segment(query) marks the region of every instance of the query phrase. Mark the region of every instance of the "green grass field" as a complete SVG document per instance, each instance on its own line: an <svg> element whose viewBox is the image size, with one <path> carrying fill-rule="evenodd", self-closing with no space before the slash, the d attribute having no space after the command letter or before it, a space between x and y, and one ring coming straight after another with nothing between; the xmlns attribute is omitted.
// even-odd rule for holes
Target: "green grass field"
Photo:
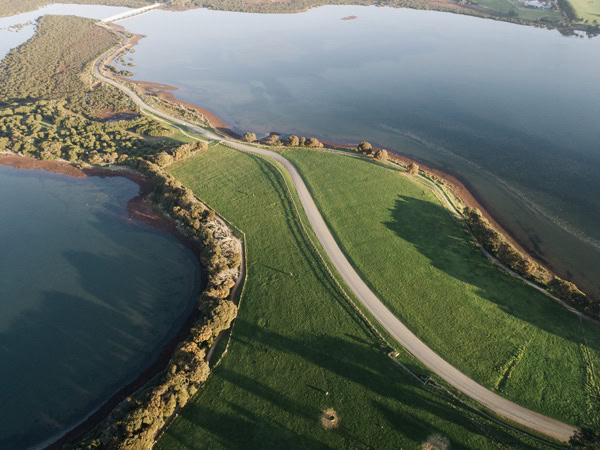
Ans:
<svg viewBox="0 0 600 450"><path fill-rule="evenodd" d="M325 218L341 246L363 278L396 315L429 345L451 363L481 383L524 406L573 424L598 423L597 397L600 392L596 372L600 366L600 334L597 326L580 323L579 319L552 300L501 271L491 264L471 242L465 230L441 205L431 191L412 178L368 161L319 151L289 150L284 153L300 170Z"/></svg>
<svg viewBox="0 0 600 450"><path fill-rule="evenodd" d="M385 356L375 339L336 290L308 245L287 197L281 175L262 159L216 145L207 152L171 167L171 173L191 188L196 194L246 233L248 250L248 281L228 353L190 404L184 409L159 442L158 448L416 448L431 435L439 433L449 438L453 448L532 448L532 442L519 440L507 432L428 391ZM327 408L334 408L341 418L339 429L326 430L320 425L320 413ZM399 358L416 371L421 371L407 354Z"/></svg>
<svg viewBox="0 0 600 450"><path fill-rule="evenodd" d="M569 2L575 11L576 15L581 19L587 23L593 24L600 23L600 0L569 0Z"/></svg>

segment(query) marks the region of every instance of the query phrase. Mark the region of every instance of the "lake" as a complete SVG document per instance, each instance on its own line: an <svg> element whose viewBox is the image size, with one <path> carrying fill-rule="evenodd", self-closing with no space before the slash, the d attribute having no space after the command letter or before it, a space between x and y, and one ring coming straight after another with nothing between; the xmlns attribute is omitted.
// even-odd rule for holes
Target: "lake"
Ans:
<svg viewBox="0 0 600 450"><path fill-rule="evenodd" d="M139 185L123 177L98 177L76 178L35 170L20 170L0 165L0 274L0 360L2 364L0 377L0 448L12 449L27 448L58 437L93 412L113 394L138 376L153 362L164 345L175 336L193 309L202 284L200 266L193 253L171 234L128 219L128 201L138 195Z"/></svg>
<svg viewBox="0 0 600 450"><path fill-rule="evenodd" d="M600 294L600 62L600 38L563 37L559 32L452 14L427 11L353 6L326 6L298 14L265 15L199 10L180 12L157 11L120 22L130 31L146 35L135 52L135 79L167 83L180 89L175 96L211 110L238 132L253 131L263 135L271 131L317 137L342 144L355 144L363 140L422 160L459 177L513 236L564 276L571 278L589 291ZM355 15L356 20L340 20Z"/></svg>

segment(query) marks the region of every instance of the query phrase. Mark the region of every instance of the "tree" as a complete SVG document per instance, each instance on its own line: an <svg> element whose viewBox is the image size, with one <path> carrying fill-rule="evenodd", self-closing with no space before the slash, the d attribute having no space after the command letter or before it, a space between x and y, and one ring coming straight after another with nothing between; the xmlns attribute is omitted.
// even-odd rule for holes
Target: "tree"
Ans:
<svg viewBox="0 0 600 450"><path fill-rule="evenodd" d="M419 170L419 166L416 163L412 162L414 163L410 163L407 169L408 173L412 175L414 175L418 174Z"/></svg>
<svg viewBox="0 0 600 450"><path fill-rule="evenodd" d="M290 136L288 136L285 140L285 144L286 146L295 147L299 146L300 142L298 136L292 135Z"/></svg>
<svg viewBox="0 0 600 450"><path fill-rule="evenodd" d="M315 138L310 138L306 140L304 145L308 147L317 148L321 148L324 146L323 145L320 141Z"/></svg>
<svg viewBox="0 0 600 450"><path fill-rule="evenodd" d="M256 141L256 133L246 132L242 137L243 140L247 142L252 142Z"/></svg>
<svg viewBox="0 0 600 450"><path fill-rule="evenodd" d="M156 164L160 167L166 167L171 164L173 163L174 158L169 154L165 152L161 152L157 154L155 160Z"/></svg>
<svg viewBox="0 0 600 450"><path fill-rule="evenodd" d="M372 150L372 146L369 142L363 141L357 147L357 151L364 154L371 154Z"/></svg>
<svg viewBox="0 0 600 450"><path fill-rule="evenodd" d="M265 140L265 144L272 146L281 146L282 144L281 140L279 135L275 133L271 133Z"/></svg>
<svg viewBox="0 0 600 450"><path fill-rule="evenodd" d="M600 428L593 429L591 428L583 427L579 430L570 438L569 443L572 448L590 450L596 449L600 448Z"/></svg>
<svg viewBox="0 0 600 450"><path fill-rule="evenodd" d="M380 149L375 152L374 157L377 160L381 162L386 162L388 159L388 153L386 150Z"/></svg>

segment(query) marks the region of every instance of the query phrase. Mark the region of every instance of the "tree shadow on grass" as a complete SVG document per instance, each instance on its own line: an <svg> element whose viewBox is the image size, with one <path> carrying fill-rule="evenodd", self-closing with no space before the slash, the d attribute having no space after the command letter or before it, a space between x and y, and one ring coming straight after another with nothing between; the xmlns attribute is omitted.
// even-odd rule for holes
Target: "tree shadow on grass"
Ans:
<svg viewBox="0 0 600 450"><path fill-rule="evenodd" d="M180 421L168 430L166 441L174 439L186 447L211 447L211 443L202 439L202 434L190 433L190 429L202 430L227 448L321 448L326 447L377 448L408 441L417 444L424 441L432 434L439 433L452 436L458 442L454 448L462 448L456 433L478 435L480 439L509 444L513 448L530 448L502 428L480 420L472 420L472 414L459 404L451 406L446 398L440 397L422 388L385 356L368 345L343 337L307 334L294 338L257 327L238 318L243 326L236 329L229 357L215 371L201 394L182 412ZM322 429L320 418L322 407L331 404L342 418L339 428L328 431ZM244 364L232 359L240 342L253 341L253 347L244 347ZM464 433L453 427L451 431L443 430L443 423L453 424L464 429ZM421 372L419 368L411 366L412 371ZM247 364L248 358L254 359L253 364Z"/></svg>
<svg viewBox="0 0 600 450"><path fill-rule="evenodd" d="M578 343L582 341L579 319L556 302L518 280L503 272L489 261L472 242L470 237L466 232L448 213L441 205L407 196L400 195L391 211L393 220L384 224L396 233L398 237L413 244L416 249L430 260L433 266L454 278L477 288L477 293L480 297L497 305L505 312L542 330ZM588 342L595 349L599 349L599 341ZM457 301L456 308L464 307L454 298L447 298L448 301Z"/></svg>

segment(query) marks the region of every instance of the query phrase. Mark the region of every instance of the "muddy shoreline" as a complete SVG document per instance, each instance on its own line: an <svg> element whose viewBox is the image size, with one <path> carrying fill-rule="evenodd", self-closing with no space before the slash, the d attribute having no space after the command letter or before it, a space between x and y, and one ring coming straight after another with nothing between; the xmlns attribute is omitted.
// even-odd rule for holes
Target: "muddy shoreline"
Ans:
<svg viewBox="0 0 600 450"><path fill-rule="evenodd" d="M563 278L569 280L570 275L554 268L551 263L542 257L538 252L531 248L502 225L500 221L489 212L484 198L471 187L468 181L457 174L444 171L430 162L412 157L395 150L389 150L390 158L402 164L407 165L413 162L418 164L423 170L430 173L443 180L453 191L466 205L480 210L482 214L499 233L518 250L551 272L556 273ZM178 88L165 84L153 82L132 80L125 79L124 81L134 84L142 89L146 95L155 95L165 101L194 109L205 117L212 128L225 135L237 139L241 138L223 120L209 110L176 98L174 94ZM343 145L321 140L327 146L334 148L355 149L355 146Z"/></svg>
<svg viewBox="0 0 600 450"><path fill-rule="evenodd" d="M573 281L581 288L587 291L585 284L581 286L579 280L573 280L569 272L556 267L542 256L540 252L530 246L504 226L499 218L495 217L489 212L485 198L474 189L467 180L455 173L447 172L440 167L428 161L404 154L400 151L389 150L390 158L404 164L417 163L423 170L432 174L439 178L452 189L456 196L460 198L465 205L479 209L482 214L499 233L520 252L532 259L551 273L557 275L566 280ZM176 98L175 93L179 88L162 83L125 79L120 80L134 84L142 89L145 94L155 95L165 101L192 109L196 111L206 118L210 126L223 135L237 139L242 138L236 133L220 118L210 110ZM320 140L326 145L334 148L355 149L355 146L337 144ZM129 48L136 46L140 39L136 36L125 45ZM440 0L443 4L446 0Z"/></svg>
<svg viewBox="0 0 600 450"><path fill-rule="evenodd" d="M210 127L228 136L238 138L239 136L222 120L218 116L207 109L177 98L174 93L179 90L178 88L167 84L161 83L129 79L120 77L121 81L133 84L141 90L145 95L154 96L166 102L181 106L195 111L206 119Z"/></svg>
<svg viewBox="0 0 600 450"><path fill-rule="evenodd" d="M138 174L126 168L118 170L97 167L85 168L77 167L64 161L42 161L32 158L2 153L0 157L0 166L7 166L22 170L42 170L75 178L98 177L122 177L134 182L140 187L139 195L129 200L127 206L127 215L129 220L134 220L172 234L185 246L192 251L201 267L200 256L202 249L200 243L185 236L178 230L174 221L163 213L147 198L154 188L153 184ZM45 444L47 449L60 449L65 445L79 440L100 423L112 412L117 405L137 391L156 376L165 370L178 344L188 336L193 325L198 317L198 309L194 307L175 336L165 343L153 362L130 382L113 394L96 410L57 440L51 444ZM199 294L205 289L207 280L202 272Z"/></svg>

